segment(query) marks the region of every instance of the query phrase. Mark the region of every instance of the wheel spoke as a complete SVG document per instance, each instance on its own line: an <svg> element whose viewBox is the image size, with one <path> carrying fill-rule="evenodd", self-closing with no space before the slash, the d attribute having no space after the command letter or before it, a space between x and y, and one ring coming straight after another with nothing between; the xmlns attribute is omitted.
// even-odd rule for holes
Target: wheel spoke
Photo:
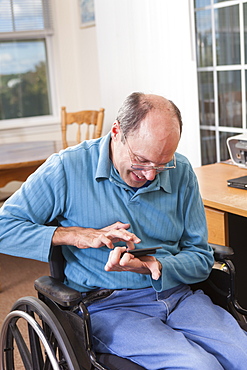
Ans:
<svg viewBox="0 0 247 370"><path fill-rule="evenodd" d="M31 350L31 355L33 367L34 370L43 370L44 365L44 361L41 347L40 342L40 340L36 333L33 329L31 325L28 325L29 339L30 346Z"/></svg>
<svg viewBox="0 0 247 370"><path fill-rule="evenodd" d="M16 344L20 355L24 366L25 366L25 369L30 369L32 368L32 364L30 352L27 346L19 329L15 322L11 322L9 326L9 328L11 331L11 332Z"/></svg>
<svg viewBox="0 0 247 370"><path fill-rule="evenodd" d="M34 370L79 370L80 368L74 349L62 325L51 308L39 299L32 297L25 297L20 299L13 305L12 310L7 316L3 323L0 335L0 352L5 354L0 359L0 368L3 370L13 370L17 369ZM23 366L19 367L19 361L21 361Z"/></svg>

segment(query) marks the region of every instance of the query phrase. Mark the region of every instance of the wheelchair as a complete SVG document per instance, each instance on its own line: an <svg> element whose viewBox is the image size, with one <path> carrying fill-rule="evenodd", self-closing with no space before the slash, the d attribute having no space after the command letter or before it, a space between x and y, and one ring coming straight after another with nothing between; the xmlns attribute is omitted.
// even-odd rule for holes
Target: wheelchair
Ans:
<svg viewBox="0 0 247 370"><path fill-rule="evenodd" d="M140 370L144 368L127 359L121 358L111 354L95 353L93 346L90 316L87 309L87 305L100 298L109 295L112 291L107 289L88 293L84 298L81 293L63 284L64 276L63 272L64 266L64 261L61 247L54 247L51 252L50 271L52 276L42 276L33 283L38 293L38 297L27 297L21 298L15 302L10 312L5 318L0 335L0 370L7 370L21 369L30 370L62 370ZM216 245L212 245L215 251L215 264L209 277L206 281L192 286L192 290L201 289L210 296L213 302L228 310L235 318L243 329L247 331L247 310L241 307L236 299L235 284L235 269L231 258L233 254L233 249Z"/></svg>

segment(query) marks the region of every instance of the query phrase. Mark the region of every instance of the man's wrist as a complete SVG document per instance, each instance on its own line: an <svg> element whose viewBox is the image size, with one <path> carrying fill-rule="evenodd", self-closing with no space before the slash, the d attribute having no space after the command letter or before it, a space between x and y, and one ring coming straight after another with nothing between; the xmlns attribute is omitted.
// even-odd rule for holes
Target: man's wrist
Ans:
<svg viewBox="0 0 247 370"><path fill-rule="evenodd" d="M52 241L52 245L54 246L59 245L74 245L72 239L73 235L74 227L67 227L67 228L59 226L55 231L53 235Z"/></svg>

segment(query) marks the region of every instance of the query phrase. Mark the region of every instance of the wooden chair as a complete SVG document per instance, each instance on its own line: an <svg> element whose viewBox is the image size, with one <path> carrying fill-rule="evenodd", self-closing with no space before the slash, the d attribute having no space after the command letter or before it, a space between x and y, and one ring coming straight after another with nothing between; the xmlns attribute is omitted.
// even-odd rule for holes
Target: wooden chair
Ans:
<svg viewBox="0 0 247 370"><path fill-rule="evenodd" d="M79 143L82 141L81 136L81 125L86 125L85 134L85 140L92 138L98 138L102 135L102 131L104 116L104 109L100 108L98 111L94 110L86 110L75 112L70 112L70 113L66 111L66 107L61 107L61 118L62 140L64 149L68 147L67 134L67 126L77 122L78 126L76 138L76 142ZM93 129L90 129L90 126L93 126Z"/></svg>

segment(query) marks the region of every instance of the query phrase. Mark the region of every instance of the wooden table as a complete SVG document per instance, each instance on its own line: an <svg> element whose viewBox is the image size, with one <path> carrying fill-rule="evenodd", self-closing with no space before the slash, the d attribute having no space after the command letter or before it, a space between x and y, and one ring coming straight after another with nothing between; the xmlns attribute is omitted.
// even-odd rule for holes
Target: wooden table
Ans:
<svg viewBox="0 0 247 370"><path fill-rule="evenodd" d="M227 180L233 178L247 175L247 169L240 168L234 165L222 163L213 164L204 166L195 169L195 172L198 178L200 190L205 207L209 231L209 241L213 243L224 244L229 245L228 224L228 214L230 213L241 216L247 217L247 190L232 188L227 186Z"/></svg>
<svg viewBox="0 0 247 370"><path fill-rule="evenodd" d="M222 163L218 163L200 167L195 169L199 184L200 190L205 208L207 220L209 236L209 242L219 244L231 246L234 250L234 262L237 272L239 299L241 304L247 308L247 231L247 190L232 188L227 186L227 180L229 179L247 175L247 170L234 165Z"/></svg>
<svg viewBox="0 0 247 370"><path fill-rule="evenodd" d="M35 171L49 156L55 152L59 151L62 147L61 142L51 141L37 141L35 142L28 142L4 144L0 144L0 188L12 181L25 181L29 175Z"/></svg>

